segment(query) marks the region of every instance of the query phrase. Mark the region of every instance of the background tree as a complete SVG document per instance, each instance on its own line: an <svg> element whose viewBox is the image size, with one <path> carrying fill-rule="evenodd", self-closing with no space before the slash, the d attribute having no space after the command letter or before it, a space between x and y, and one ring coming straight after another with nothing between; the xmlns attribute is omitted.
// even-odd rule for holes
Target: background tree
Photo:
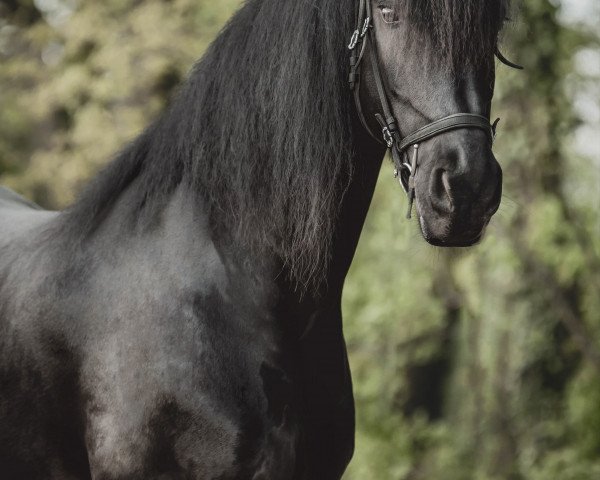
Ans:
<svg viewBox="0 0 600 480"><path fill-rule="evenodd" d="M505 198L487 239L480 247L466 252L435 252L419 243L417 233L408 237L394 214L397 192L379 189L346 294L351 349L359 406L359 456L349 472L349 478L464 479L591 479L600 477L600 430L598 408L600 397L600 307L598 303L600 246L598 234L599 164L576 153L573 137L580 123L573 106L579 94L590 91L590 79L580 76L574 66L583 59L599 62L598 38L584 28L564 24L558 4L544 0L522 2L517 22L507 30L504 45L527 67L523 73L499 68L495 109L504 120L496 149L505 173ZM578 100L593 101L585 95Z"/></svg>

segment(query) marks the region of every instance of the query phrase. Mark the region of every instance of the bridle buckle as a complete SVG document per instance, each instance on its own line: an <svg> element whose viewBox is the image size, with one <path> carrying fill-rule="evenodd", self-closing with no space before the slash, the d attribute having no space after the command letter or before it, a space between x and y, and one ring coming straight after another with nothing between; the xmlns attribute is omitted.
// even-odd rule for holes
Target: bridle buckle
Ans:
<svg viewBox="0 0 600 480"><path fill-rule="evenodd" d="M362 38L367 34L368 30L370 27L371 18L369 17L367 17L364 22L362 29L360 33L360 37Z"/></svg>
<svg viewBox="0 0 600 480"><path fill-rule="evenodd" d="M392 148L393 144L393 137L390 131L390 130L387 126L382 129L383 139L388 148Z"/></svg>
<svg viewBox="0 0 600 480"><path fill-rule="evenodd" d="M360 37L360 32L358 29L353 32L350 43L348 46L349 51L350 50L354 50L354 49L356 46Z"/></svg>

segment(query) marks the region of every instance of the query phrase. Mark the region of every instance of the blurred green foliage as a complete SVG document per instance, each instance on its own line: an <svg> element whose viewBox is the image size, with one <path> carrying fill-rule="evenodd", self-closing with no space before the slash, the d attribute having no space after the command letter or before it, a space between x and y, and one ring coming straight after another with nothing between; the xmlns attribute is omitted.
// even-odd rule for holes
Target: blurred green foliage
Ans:
<svg viewBox="0 0 600 480"><path fill-rule="evenodd" d="M600 43L594 31L563 22L557 1L529 0L523 3L503 42L510 56L527 66L523 73L499 66L494 110L503 120L495 151L505 171L505 199L482 246L465 251L444 251L426 246L415 225L404 221L405 201L386 163L344 295L345 328L354 378L357 404L357 450L346 479L443 480L592 480L600 477L600 161L578 153L574 140L581 121L573 107L580 95L598 82L598 69L585 73L574 68L580 52L592 52L591 59L600 59ZM0 180L51 209L70 203L83 183L162 109L191 66L238 5L240 0L107 0L100 2L80 0L0 0Z"/></svg>

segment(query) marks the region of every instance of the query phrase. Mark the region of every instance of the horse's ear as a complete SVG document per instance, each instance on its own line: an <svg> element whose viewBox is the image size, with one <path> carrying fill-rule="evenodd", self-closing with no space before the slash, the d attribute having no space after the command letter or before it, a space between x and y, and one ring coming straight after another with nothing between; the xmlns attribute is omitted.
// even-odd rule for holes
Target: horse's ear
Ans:
<svg viewBox="0 0 600 480"><path fill-rule="evenodd" d="M505 57L504 56L496 46L495 55L499 60L499 61L508 66L515 69L522 70L524 69L524 67L513 62L512 62Z"/></svg>

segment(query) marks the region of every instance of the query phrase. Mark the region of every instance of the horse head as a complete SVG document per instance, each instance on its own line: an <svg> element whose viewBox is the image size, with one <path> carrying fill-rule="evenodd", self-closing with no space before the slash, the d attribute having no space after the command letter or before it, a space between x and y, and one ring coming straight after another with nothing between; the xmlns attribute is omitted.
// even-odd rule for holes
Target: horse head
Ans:
<svg viewBox="0 0 600 480"><path fill-rule="evenodd" d="M491 150L497 122L489 123L495 78L494 54L504 61L497 49L498 37L505 19L507 6L503 1L450 3L445 10L432 0L417 2L394 0L367 0L360 2L356 29L349 46L351 52L351 82L360 119L372 136L390 148L398 177L409 196L409 218L414 200L422 233L429 243L440 246L471 246L481 239L490 220L499 207L502 189L502 170ZM469 19L471 23L456 29L456 23Z"/></svg>

